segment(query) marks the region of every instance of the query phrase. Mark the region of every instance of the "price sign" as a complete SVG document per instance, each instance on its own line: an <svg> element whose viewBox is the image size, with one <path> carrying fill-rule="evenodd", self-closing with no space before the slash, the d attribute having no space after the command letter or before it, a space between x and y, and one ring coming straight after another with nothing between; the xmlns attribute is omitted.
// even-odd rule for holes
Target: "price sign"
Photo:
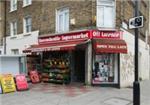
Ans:
<svg viewBox="0 0 150 105"><path fill-rule="evenodd" d="M16 80L17 90L27 90L28 89L28 85L27 80L25 76L26 75L20 74L22 75L16 75Z"/></svg>
<svg viewBox="0 0 150 105"><path fill-rule="evenodd" d="M14 80L12 75L10 74L5 74L7 75L2 75L1 78L1 83L3 91L3 93L13 92L16 91L16 88Z"/></svg>
<svg viewBox="0 0 150 105"><path fill-rule="evenodd" d="M31 83L39 83L40 81L38 73L36 70L31 71L29 72L31 81L33 82Z"/></svg>

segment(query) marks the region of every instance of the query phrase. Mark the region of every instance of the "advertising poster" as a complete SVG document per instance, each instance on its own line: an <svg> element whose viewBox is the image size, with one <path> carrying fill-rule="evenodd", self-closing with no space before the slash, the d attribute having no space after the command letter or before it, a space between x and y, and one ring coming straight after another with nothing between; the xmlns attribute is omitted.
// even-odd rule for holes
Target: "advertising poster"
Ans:
<svg viewBox="0 0 150 105"><path fill-rule="evenodd" d="M96 61L95 61L93 66L94 68L93 67L92 79L92 83L94 84L98 84L105 83L114 82L114 71L113 71L114 69L112 68L113 62L111 62L113 58L110 56L112 55L106 54L101 55L103 54L99 55L96 55Z"/></svg>
<svg viewBox="0 0 150 105"><path fill-rule="evenodd" d="M16 75L16 80L17 90L27 90L28 89L28 85L27 80L25 76L26 75L20 74L22 75Z"/></svg>
<svg viewBox="0 0 150 105"><path fill-rule="evenodd" d="M16 91L16 88L13 76L10 74L5 74L7 75L2 75L1 78L1 83L3 91L3 93L13 92Z"/></svg>
<svg viewBox="0 0 150 105"><path fill-rule="evenodd" d="M32 83L39 83L40 81L38 73L36 70L31 71L29 72L30 78Z"/></svg>

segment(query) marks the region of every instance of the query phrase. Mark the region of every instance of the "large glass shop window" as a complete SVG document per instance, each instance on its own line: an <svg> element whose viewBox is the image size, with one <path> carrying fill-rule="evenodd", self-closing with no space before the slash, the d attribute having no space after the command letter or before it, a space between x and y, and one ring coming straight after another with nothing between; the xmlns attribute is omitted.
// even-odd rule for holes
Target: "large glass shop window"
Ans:
<svg viewBox="0 0 150 105"><path fill-rule="evenodd" d="M115 67L115 61L116 63L115 58L115 54L99 54L95 56L95 58L93 66L93 70L92 74L93 80L93 84L109 83L113 83L116 81L115 74L116 74L115 70L116 72Z"/></svg>

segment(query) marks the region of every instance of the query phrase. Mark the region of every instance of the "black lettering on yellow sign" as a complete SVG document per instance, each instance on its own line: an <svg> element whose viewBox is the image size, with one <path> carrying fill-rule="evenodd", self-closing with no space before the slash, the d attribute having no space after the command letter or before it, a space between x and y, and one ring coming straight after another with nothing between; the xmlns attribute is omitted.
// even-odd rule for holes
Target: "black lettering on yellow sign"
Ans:
<svg viewBox="0 0 150 105"><path fill-rule="evenodd" d="M8 74L9 75L3 75L1 76L1 80L2 88L4 93L16 91L15 83L12 75Z"/></svg>

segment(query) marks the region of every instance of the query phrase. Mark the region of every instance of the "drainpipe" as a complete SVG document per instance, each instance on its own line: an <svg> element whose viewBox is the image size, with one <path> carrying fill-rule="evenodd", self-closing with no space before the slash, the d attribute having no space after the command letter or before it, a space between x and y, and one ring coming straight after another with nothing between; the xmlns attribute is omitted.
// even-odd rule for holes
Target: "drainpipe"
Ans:
<svg viewBox="0 0 150 105"><path fill-rule="evenodd" d="M4 10L4 55L6 55L6 10L7 12L6 8L6 4L7 6L6 2L8 1L4 1L4 7L5 5Z"/></svg>
<svg viewBox="0 0 150 105"><path fill-rule="evenodd" d="M149 25L148 29L149 27L148 32L148 39L149 51L149 80L150 78L150 12L149 13L148 11L149 22L148 27ZM149 9L148 7L149 11L150 11L150 1L149 3Z"/></svg>

